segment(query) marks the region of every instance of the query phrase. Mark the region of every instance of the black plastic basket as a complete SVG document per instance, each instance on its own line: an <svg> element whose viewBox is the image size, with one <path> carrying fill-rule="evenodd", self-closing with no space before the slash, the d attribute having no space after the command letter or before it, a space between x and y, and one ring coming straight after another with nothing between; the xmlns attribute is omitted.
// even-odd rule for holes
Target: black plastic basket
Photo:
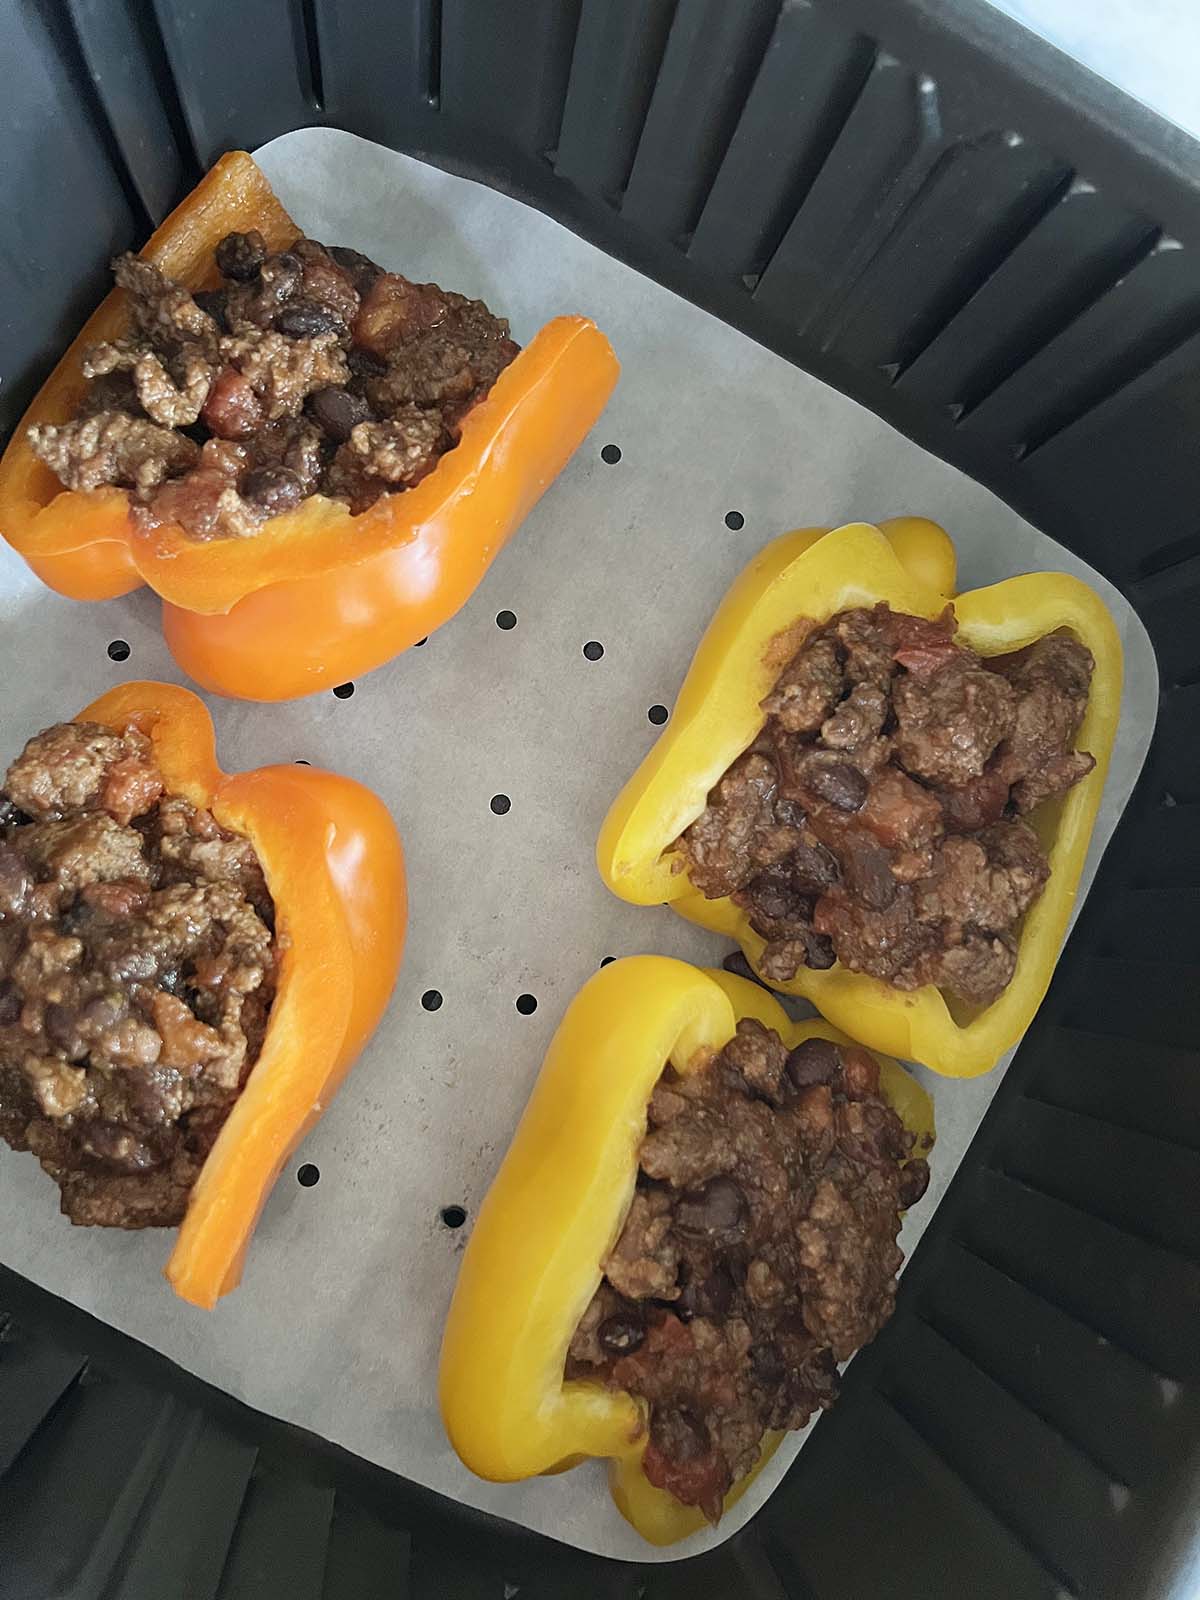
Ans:
<svg viewBox="0 0 1200 1600"><path fill-rule="evenodd" d="M5 1600L373 1600L377 1597L745 1596L771 1600L1009 1600L1172 1595L1200 1548L1200 186L1200 146L975 0L241 0L12 0L0 16L7 114L0 425L7 429L103 287L107 257L142 237L218 153L317 122L349 129L512 192L851 395L984 483L1123 588L1152 634L1164 688L1152 754L1039 1016L904 1279L896 1319L851 1368L844 1394L758 1517L713 1554L644 1569L600 1560L477 1515L252 1411L11 1273L0 1270L0 1595Z"/></svg>

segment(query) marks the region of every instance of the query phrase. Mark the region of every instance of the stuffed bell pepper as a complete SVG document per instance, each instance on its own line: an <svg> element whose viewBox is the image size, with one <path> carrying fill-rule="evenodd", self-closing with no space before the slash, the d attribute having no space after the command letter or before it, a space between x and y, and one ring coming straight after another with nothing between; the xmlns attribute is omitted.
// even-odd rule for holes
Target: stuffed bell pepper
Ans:
<svg viewBox="0 0 1200 1600"><path fill-rule="evenodd" d="M178 1228L165 1274L181 1297L206 1308L237 1284L250 1234L283 1164L325 1107L382 1015L399 969L407 917L401 844L383 802L352 780L298 764L225 775L216 764L212 723L202 703L185 688L135 681L107 693L73 720L36 733L9 768L0 793L0 1137L15 1149L32 1152L60 1189L62 1211L77 1225Z"/></svg>
<svg viewBox="0 0 1200 1600"><path fill-rule="evenodd" d="M785 1435L836 1400L840 1364L875 1336L891 1314L902 1255L896 1243L901 1212L925 1192L934 1121L928 1095L896 1063L862 1050L822 1021L795 1024L759 985L662 957L635 957L608 965L575 997L554 1037L523 1118L474 1225L449 1314L441 1357L440 1400L447 1432L463 1461L482 1477L505 1482L570 1467L588 1456L610 1458L612 1493L621 1512L647 1540L667 1545L716 1520L742 1493Z"/></svg>
<svg viewBox="0 0 1200 1600"><path fill-rule="evenodd" d="M200 684L221 694L270 701L301 695L371 670L430 633L464 604L503 545L582 440L617 381L618 363L604 335L584 316L562 316L546 324L523 351L484 303L385 270L355 250L303 238L249 155L224 156L138 254L114 262L117 287L94 314L34 401L0 464L0 531L46 584L73 599L106 600L147 583L162 599L165 636L180 665Z"/></svg>
<svg viewBox="0 0 1200 1600"><path fill-rule="evenodd" d="M941 529L918 518L791 533L765 548L731 588L698 648L669 725L612 807L598 840L598 868L611 889L636 904L670 903L681 915L737 939L756 973L773 988L807 997L829 1020L870 1046L957 1077L985 1072L1020 1038L1046 992L1069 918L1099 804L1120 711L1123 654L1115 624L1099 596L1074 576L1036 572L956 596L954 549Z"/></svg>

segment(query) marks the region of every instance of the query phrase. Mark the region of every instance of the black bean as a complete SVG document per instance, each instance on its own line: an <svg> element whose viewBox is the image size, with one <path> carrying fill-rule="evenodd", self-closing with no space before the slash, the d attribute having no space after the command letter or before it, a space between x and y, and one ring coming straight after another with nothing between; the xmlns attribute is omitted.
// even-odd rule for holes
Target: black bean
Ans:
<svg viewBox="0 0 1200 1600"><path fill-rule="evenodd" d="M696 1190L685 1192L675 1208L674 1226L683 1236L725 1244L734 1244L744 1237L750 1221L749 1207L745 1195L734 1180L726 1176L716 1176Z"/></svg>
<svg viewBox="0 0 1200 1600"><path fill-rule="evenodd" d="M799 828L806 821L807 812L804 806L798 801L792 798L780 796L775 803L775 812L776 820L780 825Z"/></svg>
<svg viewBox="0 0 1200 1600"><path fill-rule="evenodd" d="M327 435L339 443L347 441L355 425L372 419L372 411L366 399L338 386L327 386L311 394L307 401L307 410Z"/></svg>
<svg viewBox="0 0 1200 1600"><path fill-rule="evenodd" d="M287 251L272 257L265 263L261 276L263 287L274 304L280 305L292 295L301 282L304 268L303 263L294 253Z"/></svg>
<svg viewBox="0 0 1200 1600"><path fill-rule="evenodd" d="M92 1029L101 1030L114 1026L124 1015L127 1008L119 995L101 995L89 1000L82 1009L81 1017Z"/></svg>
<svg viewBox="0 0 1200 1600"><path fill-rule="evenodd" d="M856 812L861 808L867 797L869 786L867 777L849 761L812 759L805 764L802 781L805 789L820 799L845 812Z"/></svg>
<svg viewBox="0 0 1200 1600"><path fill-rule="evenodd" d="M364 347L352 344L347 352L347 362L351 372L356 378L366 378L382 376L387 370L386 360Z"/></svg>
<svg viewBox="0 0 1200 1600"><path fill-rule="evenodd" d="M788 1076L797 1088L829 1083L841 1065L840 1053L837 1046L830 1041L815 1037L804 1041L789 1053L786 1064Z"/></svg>
<svg viewBox="0 0 1200 1600"><path fill-rule="evenodd" d="M718 1320L728 1315L734 1300L736 1289L732 1276L727 1267L719 1264L704 1278L689 1278L684 1282L679 1298L675 1303L675 1309L682 1320L687 1321L696 1316Z"/></svg>
<svg viewBox="0 0 1200 1600"><path fill-rule="evenodd" d="M22 996L16 985L10 979L0 979L0 1026L7 1026L18 1021L22 1008Z"/></svg>
<svg viewBox="0 0 1200 1600"><path fill-rule="evenodd" d="M907 1209L919 1201L928 1189L930 1173L927 1161L922 1158L913 1158L906 1162L901 1169L899 1202L902 1208Z"/></svg>
<svg viewBox="0 0 1200 1600"><path fill-rule="evenodd" d="M241 481L240 491L243 497L264 509L270 517L294 509L305 498L303 486L298 475L289 468L278 466L267 466L254 469L247 473Z"/></svg>
<svg viewBox="0 0 1200 1600"><path fill-rule="evenodd" d="M801 843L784 864L788 875L797 889L816 894L823 892L837 883L840 875L837 859L822 843Z"/></svg>
<svg viewBox="0 0 1200 1600"><path fill-rule="evenodd" d="M61 1050L68 1060L76 1060L87 1053L87 1047L81 1036L79 1026L80 1015L76 1008L51 1001L44 1007L44 1030L48 1038Z"/></svg>
<svg viewBox="0 0 1200 1600"><path fill-rule="evenodd" d="M627 1355L638 1349L645 1340L645 1328L641 1319L634 1313L618 1312L602 1322L598 1330L598 1340L604 1350L614 1356Z"/></svg>
<svg viewBox="0 0 1200 1600"><path fill-rule="evenodd" d="M805 923L811 922L814 906L813 897L793 880L789 860L781 867L758 874L739 894L738 903L744 905L755 916L774 922L783 921ZM771 929L755 929L767 937L772 937Z"/></svg>
<svg viewBox="0 0 1200 1600"><path fill-rule="evenodd" d="M0 796L0 827L20 826L29 824L32 819L5 797Z"/></svg>
<svg viewBox="0 0 1200 1600"><path fill-rule="evenodd" d="M378 278L383 275L383 269L362 253L346 247L331 246L328 253L332 258L348 275L353 286L360 296L365 296Z"/></svg>
<svg viewBox="0 0 1200 1600"><path fill-rule="evenodd" d="M274 318L274 326L277 331L289 337L298 338L312 338L322 334L333 332L341 333L345 331L345 326L339 317L329 308L313 300L299 298L290 301Z"/></svg>
<svg viewBox="0 0 1200 1600"><path fill-rule="evenodd" d="M225 236L216 247L216 263L223 276L238 282L249 281L257 274L267 257L266 241L258 230L251 230L246 233L232 232Z"/></svg>
<svg viewBox="0 0 1200 1600"><path fill-rule="evenodd" d="M194 293L193 298L197 306L214 320L222 332L228 331L226 321L227 291L223 289L209 291L198 291Z"/></svg>

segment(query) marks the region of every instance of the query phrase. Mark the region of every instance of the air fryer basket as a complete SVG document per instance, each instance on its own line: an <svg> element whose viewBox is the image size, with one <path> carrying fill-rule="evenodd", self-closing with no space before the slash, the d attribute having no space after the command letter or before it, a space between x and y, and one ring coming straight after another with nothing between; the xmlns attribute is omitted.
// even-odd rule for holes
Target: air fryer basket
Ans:
<svg viewBox="0 0 1200 1600"><path fill-rule="evenodd" d="M1162 1596L1187 1581L1200 1503L1200 711L1200 453L1200 199L1196 145L971 0L393 0L248 0L235 11L208 0L16 0L0 20L11 131L2 181L12 243L0 258L5 304L0 420L7 429L103 282L106 257L141 237L217 153L314 122L341 126L509 190L843 390L986 484L1123 588L1155 641L1164 693L1151 757L1038 1018L904 1280L896 1319L852 1367L844 1394L757 1519L725 1545L691 1563L642 1569L596 1560L464 1510L254 1412L10 1273L0 1272L0 1595L150 1600L303 1597L717 1594L764 1598Z"/></svg>

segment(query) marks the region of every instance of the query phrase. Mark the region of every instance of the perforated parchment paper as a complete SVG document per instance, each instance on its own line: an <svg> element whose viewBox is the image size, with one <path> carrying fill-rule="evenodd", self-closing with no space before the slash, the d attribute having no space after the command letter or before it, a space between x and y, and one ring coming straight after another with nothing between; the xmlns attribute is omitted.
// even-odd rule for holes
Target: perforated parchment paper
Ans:
<svg viewBox="0 0 1200 1600"><path fill-rule="evenodd" d="M699 634L730 581L761 544L790 527L919 512L941 521L957 540L964 589L1041 567L1072 570L1100 589L1121 625L1128 669L1122 719L1084 889L1131 791L1151 735L1157 698L1156 663L1144 630L1114 588L963 475L932 458L852 402L514 200L335 130L302 130L267 145L258 158L294 218L317 239L358 247L388 266L486 299L524 341L555 312L586 311L609 333L625 369L609 410L461 614L425 644L358 683L351 698L323 694L276 708L211 702L226 768L303 758L372 784L392 807L409 855L411 918L405 965L386 1019L329 1111L277 1185L251 1247L243 1285L210 1315L175 1300L160 1274L170 1237L74 1229L58 1213L56 1189L30 1156L0 1151L0 1257L12 1267L248 1402L445 1494L597 1553L670 1560L725 1540L764 1502L804 1442L792 1437L721 1526L662 1553L645 1546L613 1509L600 1464L519 1485L485 1485L460 1466L439 1425L434 1387L441 1329L462 1247L567 1001L605 956L651 951L714 963L726 948L664 909L635 909L610 896L593 869L594 840L608 804L656 735L649 708L670 707ZM6 548L0 555L5 695L0 702L0 760L9 760L32 731L75 712L105 687L132 676L177 679L148 591L103 605L78 605L46 593ZM1000 1080L1001 1069L970 1083L922 1075L935 1096L939 1135L930 1194L906 1219L901 1243L911 1253ZM441 1212L462 1206L467 1224L451 1230ZM320 1169L315 1186L297 1183L301 1162ZM127 660L109 659L113 640L130 645Z"/></svg>

